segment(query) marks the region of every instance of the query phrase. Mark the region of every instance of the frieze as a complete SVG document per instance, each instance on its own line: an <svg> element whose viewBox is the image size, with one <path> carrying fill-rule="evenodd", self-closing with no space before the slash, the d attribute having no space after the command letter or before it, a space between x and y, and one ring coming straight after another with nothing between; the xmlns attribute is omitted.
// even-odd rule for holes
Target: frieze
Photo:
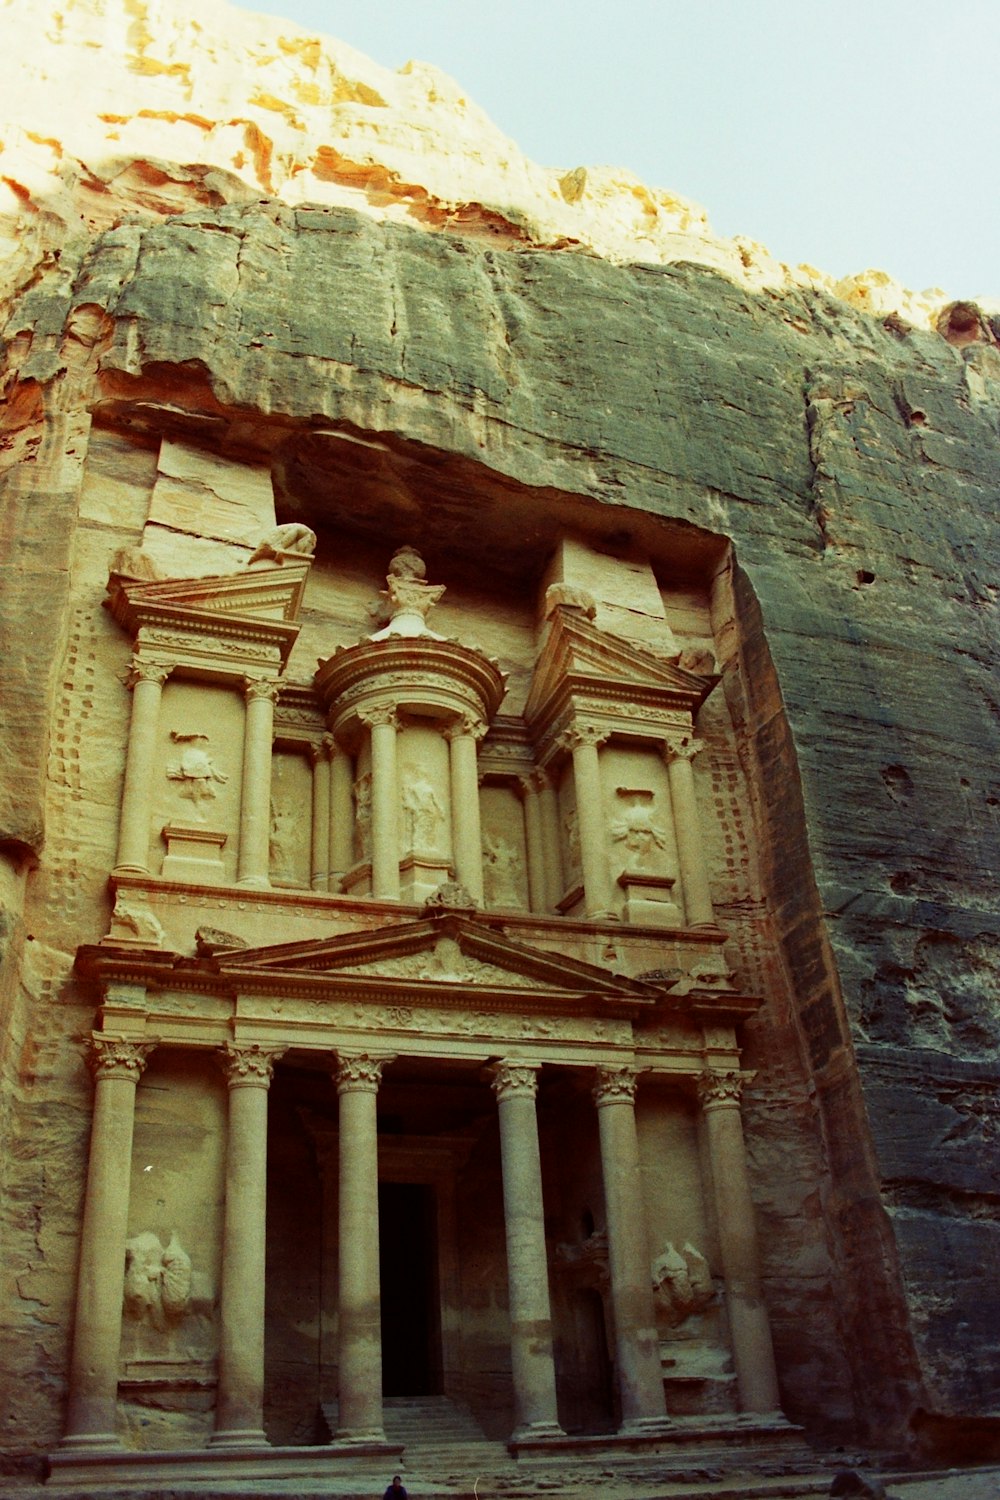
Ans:
<svg viewBox="0 0 1000 1500"><path fill-rule="evenodd" d="M229 638L176 631L169 631L144 627L139 633L137 640L140 649L148 645L164 648L171 648L186 655L207 654L226 657L233 657L265 664L279 664L281 659L280 648L260 641L246 640L242 635Z"/></svg>

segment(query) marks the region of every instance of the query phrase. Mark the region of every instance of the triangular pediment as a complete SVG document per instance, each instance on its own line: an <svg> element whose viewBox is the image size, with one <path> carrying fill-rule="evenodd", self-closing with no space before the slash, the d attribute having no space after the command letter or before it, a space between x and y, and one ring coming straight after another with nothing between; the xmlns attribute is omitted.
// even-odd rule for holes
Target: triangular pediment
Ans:
<svg viewBox="0 0 1000 1500"><path fill-rule="evenodd" d="M527 994L651 1004L662 994L660 987L611 973L580 961L515 942L472 918L453 914L438 914L363 934L342 934L329 938L250 949L217 955L213 963L235 984L251 973L257 982L269 975L286 981L324 978L408 986L521 992Z"/></svg>
<svg viewBox="0 0 1000 1500"><path fill-rule="evenodd" d="M136 580L112 574L108 587L111 611L121 623L134 628L143 622L144 617L185 614L199 618L220 616L257 622L291 623L297 619L311 562L309 557L296 557L279 563L254 565L229 574L192 578Z"/></svg>
<svg viewBox="0 0 1000 1500"><path fill-rule="evenodd" d="M637 695L695 713L718 680L717 676L697 674L670 660L596 627L581 612L558 607L553 613L548 634L537 661L524 714L529 723L545 717L553 703L575 693L605 693L624 698Z"/></svg>

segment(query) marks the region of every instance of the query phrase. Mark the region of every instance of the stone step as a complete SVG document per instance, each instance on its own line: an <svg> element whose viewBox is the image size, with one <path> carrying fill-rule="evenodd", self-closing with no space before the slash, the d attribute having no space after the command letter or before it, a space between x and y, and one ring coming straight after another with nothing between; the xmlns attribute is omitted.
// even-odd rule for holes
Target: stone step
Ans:
<svg viewBox="0 0 1000 1500"><path fill-rule="evenodd" d="M506 1453L503 1444L490 1444L469 1408L444 1396L407 1398L386 1398L383 1402L383 1420L386 1437L390 1443L403 1443L408 1448L466 1449L483 1443L491 1452ZM339 1422L338 1402L323 1403L321 1410L331 1436L336 1434Z"/></svg>

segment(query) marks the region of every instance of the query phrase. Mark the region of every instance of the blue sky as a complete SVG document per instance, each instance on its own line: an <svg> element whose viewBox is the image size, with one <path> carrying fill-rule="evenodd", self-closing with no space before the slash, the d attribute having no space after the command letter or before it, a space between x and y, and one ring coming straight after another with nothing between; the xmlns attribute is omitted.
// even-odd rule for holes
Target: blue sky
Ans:
<svg viewBox="0 0 1000 1500"><path fill-rule="evenodd" d="M717 234L747 234L787 262L807 261L837 276L877 266L916 290L939 285L954 296L1000 295L1000 85L1000 0L655 0L385 0L275 0L252 7L346 41L386 67L397 67L414 57L449 72L530 158L548 166L620 165L651 184L703 203Z"/></svg>

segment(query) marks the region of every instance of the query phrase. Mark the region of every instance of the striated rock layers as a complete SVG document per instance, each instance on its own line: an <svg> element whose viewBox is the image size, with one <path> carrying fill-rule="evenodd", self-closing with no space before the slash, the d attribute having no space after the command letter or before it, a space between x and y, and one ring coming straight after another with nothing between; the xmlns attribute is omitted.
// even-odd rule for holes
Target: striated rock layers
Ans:
<svg viewBox="0 0 1000 1500"><path fill-rule="evenodd" d="M949 309L939 330L857 310L817 279L746 278L721 251L715 267L651 251L624 226L613 262L596 231L566 248L574 187L532 177L530 226L506 211L497 233L482 185L402 194L396 185L420 178L400 144L380 157L372 122L393 92L444 88L422 71L373 83L371 65L268 21L257 32L272 71L293 58L295 106L262 76L256 107L275 116L271 142L237 102L225 112L199 90L234 13L208 10L185 63L178 51L183 11L128 5L127 47L94 55L133 79L127 104L93 106L122 136L124 158L86 138L78 149L35 120L0 152L20 248L9 272L2 336L2 639L0 1121L3 1137L3 1443L11 1461L52 1448L62 1433L91 1102L80 1040L93 1026L95 994L73 968L76 949L107 935L128 717L127 654L100 600L115 552L155 574L223 574L245 563L268 516L313 528L328 559L348 544L362 560L412 541L432 560L434 582L487 577L505 600L535 587L561 537L584 537L593 557L649 559L662 588L704 600L705 629L684 644L717 658L734 751L700 786L702 813L718 808L714 897L720 925L736 936L736 969L765 1001L743 1032L749 1160L783 1408L815 1436L966 1456L996 1452L1000 1386L1000 1230L995 1169L1000 1028L1000 717L996 586L1000 356L990 321L972 306ZM367 139L367 153L317 144L306 172L283 142L321 108ZM35 53L36 82L74 29L88 47L104 39L91 7L64 5ZM138 154L132 134L166 118L186 135L171 159ZM604 607L619 635L641 636L644 608L610 585ZM311 606L317 618L351 613L333 593ZM537 196L548 194L554 231L538 232ZM107 8L105 35L122 40L125 12ZM10 164L49 153L36 181ZM318 201L334 179L358 200ZM235 165L220 187L222 141ZM132 940L160 941L133 918Z"/></svg>

